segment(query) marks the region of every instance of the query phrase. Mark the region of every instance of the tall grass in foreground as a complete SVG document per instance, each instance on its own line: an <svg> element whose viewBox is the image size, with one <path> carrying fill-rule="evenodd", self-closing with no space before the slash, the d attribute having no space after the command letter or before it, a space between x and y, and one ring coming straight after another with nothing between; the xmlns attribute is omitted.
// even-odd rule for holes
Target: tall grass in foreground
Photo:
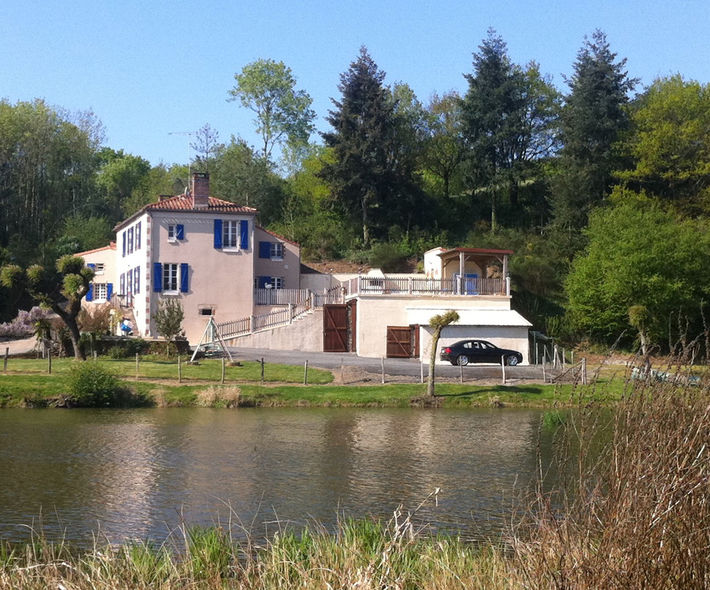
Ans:
<svg viewBox="0 0 710 590"><path fill-rule="evenodd" d="M263 544L253 538L236 543L229 528L183 529L162 546L131 542L118 547L96 545L91 551L75 552L62 543L49 544L40 537L25 545L0 544L0 588L21 589L56 588L60 590L148 588L328 589L517 589L540 588L567 589L693 589L710 588L710 388L706 382L700 386L630 382L626 395L615 410L599 409L580 398L579 408L558 425L558 469L570 476L559 487L547 492L542 472L525 511L512 530L508 547L472 545L455 538L437 538L415 529L409 516L397 512L389 522L342 521L333 533L314 523L302 533L284 529Z"/></svg>

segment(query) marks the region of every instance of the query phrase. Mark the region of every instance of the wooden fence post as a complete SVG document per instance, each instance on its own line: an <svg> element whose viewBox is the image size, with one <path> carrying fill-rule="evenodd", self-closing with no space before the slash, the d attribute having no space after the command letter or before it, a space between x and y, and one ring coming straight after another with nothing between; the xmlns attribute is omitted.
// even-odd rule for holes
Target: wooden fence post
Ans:
<svg viewBox="0 0 710 590"><path fill-rule="evenodd" d="M420 383L424 383L424 366L423 361L424 360L420 359Z"/></svg>
<svg viewBox="0 0 710 590"><path fill-rule="evenodd" d="M136 379L140 378L139 377L139 362L140 364L139 357L139 353L136 353L135 356L135 363Z"/></svg>
<svg viewBox="0 0 710 590"><path fill-rule="evenodd" d="M48 374L51 374L52 372L52 356L51 349L50 347L47 351L48 367Z"/></svg>
<svg viewBox="0 0 710 590"><path fill-rule="evenodd" d="M381 383L384 384L385 382L385 371L384 360L384 356L382 356L381 359Z"/></svg>
<svg viewBox="0 0 710 590"><path fill-rule="evenodd" d="M459 365L460 379L460 383L463 384L463 365Z"/></svg>
<svg viewBox="0 0 710 590"><path fill-rule="evenodd" d="M181 383L182 381L182 373L181 358L179 354L178 354L177 358L178 372L178 382Z"/></svg>
<svg viewBox="0 0 710 590"><path fill-rule="evenodd" d="M505 360L505 356L502 356L501 359L502 379L502 384L505 385L506 383L506 377Z"/></svg>
<svg viewBox="0 0 710 590"><path fill-rule="evenodd" d="M223 356L221 359L221 384L224 384L225 380L225 359Z"/></svg>
<svg viewBox="0 0 710 590"><path fill-rule="evenodd" d="M9 355L9 347L6 347L5 349L4 360L4 364L3 371L6 372L7 372L8 361Z"/></svg>
<svg viewBox="0 0 710 590"><path fill-rule="evenodd" d="M585 385L587 384L587 376L586 361L586 357L583 357L581 362L582 372L582 384Z"/></svg>
<svg viewBox="0 0 710 590"><path fill-rule="evenodd" d="M261 382L263 385L264 381L264 359L262 356L260 363L261 361Z"/></svg>
<svg viewBox="0 0 710 590"><path fill-rule="evenodd" d="M307 385L308 383L308 360L305 360L304 365L304 385Z"/></svg>

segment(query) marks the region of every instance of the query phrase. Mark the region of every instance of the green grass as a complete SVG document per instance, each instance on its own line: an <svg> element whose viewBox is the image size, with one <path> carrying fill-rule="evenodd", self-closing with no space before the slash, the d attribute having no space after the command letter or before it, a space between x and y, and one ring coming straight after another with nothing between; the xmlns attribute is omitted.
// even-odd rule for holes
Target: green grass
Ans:
<svg viewBox="0 0 710 590"><path fill-rule="evenodd" d="M148 379L178 379L178 366L176 357L168 360L145 357L140 362L137 372L135 359L127 359L117 360L101 357L100 361L120 375L131 378L137 377ZM181 359L182 381L218 381L221 376L221 361L217 359L201 359L197 365L188 364L186 359ZM264 381L271 382L302 383L304 371L302 366L271 364L265 363ZM259 362L251 361L242 361L240 366L225 366L225 380L238 382L261 381L261 366ZM11 358L8 365L8 374L21 373L47 374L47 361L42 359L19 359ZM319 384L330 383L333 379L332 372L309 368L308 373L308 383ZM61 375L67 374L75 359L53 359L52 374Z"/></svg>
<svg viewBox="0 0 710 590"><path fill-rule="evenodd" d="M531 384L510 386L439 383L436 387L437 397L433 400L427 397L425 384L392 384L332 385L333 376L328 370L308 369L309 386L302 386L303 367L271 364L265 365L265 383L261 384L260 363L244 361L242 366L226 367L225 386L220 385L221 361L214 359L202 360L199 365L182 365L182 383L178 383L177 364L175 360L142 360L137 381L134 360L100 359L102 363L124 379L124 384L141 399L152 399L157 406L202 406L223 407L246 406L268 407L274 406L355 407L406 407L417 405L454 408L477 407L531 407L550 408L578 405L579 398L604 404L619 401L625 388L622 378L601 379L589 386ZM56 400L69 396L69 375L74 359L58 359L54 361L52 375L46 374L46 361L30 359L11 359L6 373L0 373L0 407L10 407L56 405Z"/></svg>

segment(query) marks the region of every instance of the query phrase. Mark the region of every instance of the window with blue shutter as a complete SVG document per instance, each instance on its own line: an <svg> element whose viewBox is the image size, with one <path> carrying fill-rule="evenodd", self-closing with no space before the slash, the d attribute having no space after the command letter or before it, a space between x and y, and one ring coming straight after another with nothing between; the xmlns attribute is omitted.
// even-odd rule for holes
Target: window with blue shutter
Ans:
<svg viewBox="0 0 710 590"><path fill-rule="evenodd" d="M107 293L106 297L107 301L110 301L113 293L113 284L111 283L107 283Z"/></svg>
<svg viewBox="0 0 710 590"><path fill-rule="evenodd" d="M86 301L89 302L93 301L93 283L91 283L90 282L88 291L86 295Z"/></svg>
<svg viewBox="0 0 710 590"><path fill-rule="evenodd" d="M126 255L126 248L127 244L126 237L126 232L125 230L122 234L122 256L125 257Z"/></svg>
<svg viewBox="0 0 710 590"><path fill-rule="evenodd" d="M125 276L123 272L120 276L120 294L123 295L125 294Z"/></svg>
<svg viewBox="0 0 710 590"><path fill-rule="evenodd" d="M135 240L135 250L139 250L141 246L141 223L140 221L136 224L136 228L135 233L136 231Z"/></svg>
<svg viewBox="0 0 710 590"><path fill-rule="evenodd" d="M183 293L187 293L189 290L189 269L187 263L180 263L180 291Z"/></svg>
<svg viewBox="0 0 710 590"><path fill-rule="evenodd" d="M262 289L267 287L266 286L266 285L271 283L271 277L269 276L259 276L258 279L258 288Z"/></svg>
<svg viewBox="0 0 710 590"><path fill-rule="evenodd" d="M214 249L222 249L222 219L214 219Z"/></svg>
<svg viewBox="0 0 710 590"><path fill-rule="evenodd" d="M156 261L153 265L154 269L153 270L153 291L158 293L162 292L162 283L163 279L162 272L162 264Z"/></svg>
<svg viewBox="0 0 710 590"><path fill-rule="evenodd" d="M270 259L271 243L267 241L259 241L259 258L266 259Z"/></svg>
<svg viewBox="0 0 710 590"><path fill-rule="evenodd" d="M243 250L247 250L249 246L248 224L248 220L240 220L240 248Z"/></svg>
<svg viewBox="0 0 710 590"><path fill-rule="evenodd" d="M134 293L139 293L140 291L140 267L136 267L133 272L134 272Z"/></svg>
<svg viewBox="0 0 710 590"><path fill-rule="evenodd" d="M178 224L177 223L175 232L176 234L175 236L177 240L184 240L184 225L182 224Z"/></svg>

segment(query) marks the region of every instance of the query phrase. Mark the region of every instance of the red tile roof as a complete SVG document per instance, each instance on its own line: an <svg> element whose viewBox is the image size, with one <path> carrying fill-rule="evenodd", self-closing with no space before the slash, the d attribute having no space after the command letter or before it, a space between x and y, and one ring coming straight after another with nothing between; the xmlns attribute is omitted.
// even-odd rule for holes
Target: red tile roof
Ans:
<svg viewBox="0 0 710 590"><path fill-rule="evenodd" d="M300 244L281 235L277 233L267 229L257 224L255 227L285 242L287 242L300 248Z"/></svg>
<svg viewBox="0 0 710 590"><path fill-rule="evenodd" d="M193 203L193 198L189 195L179 195L146 205L142 210L185 211L183 210L198 211L203 211L206 209L195 209ZM258 211L254 208L242 206L235 203L219 199L213 197L209 197L207 211L233 212L237 213L254 214Z"/></svg>
<svg viewBox="0 0 710 590"><path fill-rule="evenodd" d="M157 201L144 206L138 211L126 219L120 222L114 227L114 231L118 230L146 211L190 211L196 213L209 213L220 212L253 215L258 213L257 209L239 205L235 203L212 197L208 197L208 208L194 208L193 199L191 195L182 194Z"/></svg>
<svg viewBox="0 0 710 590"><path fill-rule="evenodd" d="M116 242L111 241L109 245L81 252L74 254L74 256L82 257L82 256L94 253L105 250L116 250Z"/></svg>

